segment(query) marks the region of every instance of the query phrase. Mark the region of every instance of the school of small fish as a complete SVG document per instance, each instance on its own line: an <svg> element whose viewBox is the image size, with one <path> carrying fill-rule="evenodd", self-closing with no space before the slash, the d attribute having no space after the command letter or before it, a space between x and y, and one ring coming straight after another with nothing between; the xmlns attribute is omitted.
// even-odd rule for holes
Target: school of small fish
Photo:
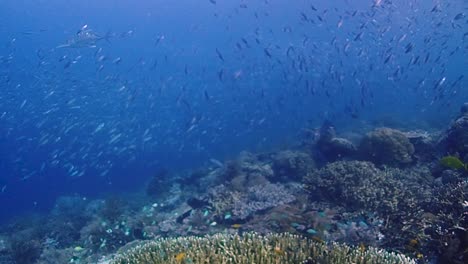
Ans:
<svg viewBox="0 0 468 264"><path fill-rule="evenodd" d="M112 173L138 162L147 162L149 167L165 159L170 160L182 157L215 157L254 146L272 144L284 134L294 133L311 120L317 124L325 118L353 120L365 117L387 99L404 106L409 97L419 98L421 105L413 107L422 110L432 107L438 111L457 104L453 101L467 99L468 7L455 1L411 1L378 0L357 4L347 1L337 9L331 1L303 1L283 12L277 8L283 1L265 0L252 3L245 0L225 2L209 0L200 2L200 6L212 15L201 22L188 25L196 39L185 40L175 32L159 30L148 36L143 36L135 29L123 29L121 34L106 30L105 25L86 25L65 35L62 42L47 46L34 47L35 57L22 57L18 42L20 38L31 38L44 32L22 32L11 37L0 51L0 142L9 142L9 149L2 149L2 162L10 164L19 182L53 173L76 178L86 176L111 178ZM147 52L140 57L137 50L118 53L117 45L123 45L135 38L145 38ZM242 139L243 144L230 144L234 139ZM0 186L2 193L8 191L7 186ZM26 63L30 68L18 67Z"/></svg>

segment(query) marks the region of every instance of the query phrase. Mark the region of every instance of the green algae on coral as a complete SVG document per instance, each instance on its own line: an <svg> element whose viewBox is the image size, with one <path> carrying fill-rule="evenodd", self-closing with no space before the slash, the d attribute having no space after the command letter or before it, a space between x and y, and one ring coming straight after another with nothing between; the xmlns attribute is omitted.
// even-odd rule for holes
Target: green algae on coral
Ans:
<svg viewBox="0 0 468 264"><path fill-rule="evenodd" d="M173 264L188 263L199 264L203 263L230 264L241 264L260 263L264 264L283 263L313 263L336 264L352 263L383 264L412 264L417 262L401 254L392 253L379 249L370 247L366 249L348 246L336 243L318 243L300 236L289 234L274 234L262 235L255 233L246 233L241 236L237 235L220 234L202 237L185 237L165 239L159 239L142 244L118 255L112 260L110 264Z"/></svg>

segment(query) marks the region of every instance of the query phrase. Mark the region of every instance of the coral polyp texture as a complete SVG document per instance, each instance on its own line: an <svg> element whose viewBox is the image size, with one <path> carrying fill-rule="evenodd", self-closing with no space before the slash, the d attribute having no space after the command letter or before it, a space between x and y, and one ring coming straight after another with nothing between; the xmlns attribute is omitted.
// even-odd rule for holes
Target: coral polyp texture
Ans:
<svg viewBox="0 0 468 264"><path fill-rule="evenodd" d="M311 263L338 264L352 263L361 264L409 264L416 263L414 260L403 255L389 252L374 248L352 247L336 243L326 244L322 242L318 242L295 235L285 233L261 235L256 233L246 233L241 236L237 235L218 234L204 237L185 237L165 239L160 239L138 245L118 255L109 263L114 264L173 264L188 263L199 264L203 263L222 264L249 264L253 263L270 264L276 263L305 264Z"/></svg>

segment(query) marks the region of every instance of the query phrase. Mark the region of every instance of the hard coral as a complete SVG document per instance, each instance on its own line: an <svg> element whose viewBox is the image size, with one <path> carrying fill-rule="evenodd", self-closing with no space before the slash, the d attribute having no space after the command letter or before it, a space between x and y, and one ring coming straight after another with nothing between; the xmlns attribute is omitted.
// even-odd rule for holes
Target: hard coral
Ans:
<svg viewBox="0 0 468 264"><path fill-rule="evenodd" d="M353 157L356 153L357 149L353 143L345 138L341 138L336 136L335 128L333 126L330 122L325 122L322 126L320 130L320 136L317 142L317 148L327 161L334 161L348 157Z"/></svg>
<svg viewBox="0 0 468 264"><path fill-rule="evenodd" d="M81 240L83 243L83 247L93 250L95 252L109 252L117 248L134 239L131 235L131 230L127 227L125 222L115 223L110 223L103 220L99 218L95 218L95 219L91 221L84 227L80 231L81 236Z"/></svg>
<svg viewBox="0 0 468 264"><path fill-rule="evenodd" d="M429 133L425 131L409 131L404 133L414 147L415 151L414 152L414 156L418 161L429 162L433 161L437 157L437 153L436 142L434 139L434 135Z"/></svg>
<svg viewBox="0 0 468 264"><path fill-rule="evenodd" d="M231 190L222 185L214 188L210 192L210 201L215 209L215 214L222 216L229 213L232 213L232 220L244 220L250 217L255 213L292 202L296 198L292 195L292 191L280 185L268 183L268 184L249 187L247 191L242 193L237 191Z"/></svg>
<svg viewBox="0 0 468 264"><path fill-rule="evenodd" d="M252 186L267 183L267 178L271 178L273 175L273 171L270 164L258 160L256 156L252 154L247 152L243 152L237 160L229 162L226 165L223 177L229 182L231 187L235 190L240 191L245 191L248 186Z"/></svg>
<svg viewBox="0 0 468 264"><path fill-rule="evenodd" d="M21 264L35 263L38 258L40 257L42 249L42 245L38 240L32 239L28 239L17 235L14 239L12 239L10 247L12 259L14 260L14 263Z"/></svg>
<svg viewBox="0 0 468 264"><path fill-rule="evenodd" d="M451 153L455 154L456 153L463 159L468 156L468 112L466 109L468 107L466 104L462 107L461 114L450 126L443 136L440 142L441 148L445 150L445 152Z"/></svg>
<svg viewBox="0 0 468 264"><path fill-rule="evenodd" d="M43 251L38 261L37 260L37 264L51 264L68 263L72 262L72 260L76 257L74 253L78 253L77 251L72 248L69 248L59 249L55 247L46 247Z"/></svg>
<svg viewBox="0 0 468 264"><path fill-rule="evenodd" d="M241 219L244 219L253 214L271 208L289 203L295 200L295 198L289 190L284 187L280 185L270 184L260 185L254 186L249 188L247 193L239 200L234 203L233 215Z"/></svg>
<svg viewBox="0 0 468 264"><path fill-rule="evenodd" d="M435 185L429 169L423 166L403 169L389 168L382 170L377 169L372 163L355 161L351 162L335 162L308 176L303 180L313 200L323 200L345 206L350 209L375 212L379 218L386 219L380 230L385 237L381 244L388 248L399 248L404 247L406 252L416 254L421 251L438 255L443 257L443 263L458 263L454 260L462 260L466 262L466 253L461 245L467 241L468 233L464 227L468 225L468 218L466 212L466 194L468 190L468 181L458 178L439 186ZM418 248L407 246L410 240L418 240Z"/></svg>
<svg viewBox="0 0 468 264"><path fill-rule="evenodd" d="M468 204L466 195L468 192L468 180L462 180L457 183L451 183L435 188L433 192L433 200L430 205L432 211L434 215L429 224L425 226L425 232L430 238L426 245L429 251L438 251L441 257L441 263L467 263L468 259L468 253L465 248L468 242L468 231L466 227L468 226Z"/></svg>
<svg viewBox="0 0 468 264"><path fill-rule="evenodd" d="M254 233L246 233L241 236L237 235L221 234L202 237L183 237L172 239L159 239L137 246L118 255L111 263L116 264L133 264L146 263L150 264L211 263L235 263L239 264L256 263L268 264L279 263L317 263L340 264L350 263L363 264L417 263L415 261L403 255L388 252L374 248L355 248L336 243L328 244L313 241L299 236L287 234L269 234L264 236Z"/></svg>
<svg viewBox="0 0 468 264"><path fill-rule="evenodd" d="M412 157L415 151L414 147L404 133L394 129L386 128L379 128L369 133L363 138L359 147L359 151L365 160L369 160L377 164L383 164L393 166L397 166L409 164L413 161Z"/></svg>
<svg viewBox="0 0 468 264"><path fill-rule="evenodd" d="M123 214L125 205L123 200L116 196L111 196L106 199L103 207L101 212L101 216L106 220L113 222L115 221Z"/></svg>
<svg viewBox="0 0 468 264"><path fill-rule="evenodd" d="M373 211L377 209L384 210L389 210L394 206L386 202L396 192L400 184L396 181L378 169L371 162L353 161L337 161L339 162L330 163L320 170L308 175L304 178L305 186L311 195L313 200L323 200L328 201L354 209L365 209Z"/></svg>
<svg viewBox="0 0 468 264"><path fill-rule="evenodd" d="M167 188L168 184L170 181L170 173L165 169L161 169L153 176L147 185L146 190L146 194L151 197L156 198L160 198L165 195L166 195L168 190Z"/></svg>
<svg viewBox="0 0 468 264"><path fill-rule="evenodd" d="M272 180L281 182L296 181L300 181L303 176L315 168L315 162L309 154L303 152L297 151L285 150L287 151L281 151L277 153L273 156L273 166L274 175Z"/></svg>

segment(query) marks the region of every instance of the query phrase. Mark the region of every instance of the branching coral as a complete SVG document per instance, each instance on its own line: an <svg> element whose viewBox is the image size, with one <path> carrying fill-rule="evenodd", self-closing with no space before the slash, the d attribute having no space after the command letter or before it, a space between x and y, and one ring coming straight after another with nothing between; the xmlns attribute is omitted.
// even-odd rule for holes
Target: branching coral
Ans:
<svg viewBox="0 0 468 264"><path fill-rule="evenodd" d="M465 228L468 224L467 211L463 204L466 200L466 195L468 188L467 180L463 180L440 186L434 186L430 171L425 167L415 167L408 169L385 168L381 170L374 167L370 162L337 162L329 164L317 172L305 178L305 185L313 200L321 200L343 205L350 209L376 212L379 218L386 219L381 229L386 240L381 244L387 248L404 248L408 253L431 252L442 256L448 261L466 258L462 245L466 239L468 233ZM410 246L411 241L417 241L418 247Z"/></svg>
<svg viewBox="0 0 468 264"><path fill-rule="evenodd" d="M310 193L313 199L322 199L354 209L364 209L372 211L376 210L385 211L393 211L398 202L387 198L392 197L400 190L401 183L377 169L371 162L349 161L339 162L330 163L319 171L308 175L304 178L305 186Z"/></svg>

